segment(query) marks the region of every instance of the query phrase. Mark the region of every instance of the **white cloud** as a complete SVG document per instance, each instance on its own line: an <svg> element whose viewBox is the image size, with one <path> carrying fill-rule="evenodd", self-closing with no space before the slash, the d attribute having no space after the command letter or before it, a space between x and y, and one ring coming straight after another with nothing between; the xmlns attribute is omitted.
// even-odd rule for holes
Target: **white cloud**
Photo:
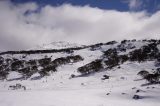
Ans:
<svg viewBox="0 0 160 106"><path fill-rule="evenodd" d="M44 43L49 43L55 41L66 41L83 44L88 44L100 42L106 42L111 40L132 39L137 38L135 39L152 38L160 38L160 12L155 13L151 16L144 12L121 12L113 10L103 10L96 8L94 8L87 6L82 7L78 6L73 6L68 4L55 7L48 5L44 7L38 12L32 12L27 15L23 15L27 11L33 11L38 9L38 6L34 3L30 3L18 5L14 5L10 2L1 1L0 4L0 45L0 51L4 49L7 50L11 50L31 48L36 45Z"/></svg>
<svg viewBox="0 0 160 106"><path fill-rule="evenodd" d="M131 11L132 10L136 10L143 7L143 4L142 0L125 0L124 2L128 3L128 5Z"/></svg>
<svg viewBox="0 0 160 106"><path fill-rule="evenodd" d="M134 9L139 8L142 4L141 0L130 0L130 1L129 5L130 9Z"/></svg>

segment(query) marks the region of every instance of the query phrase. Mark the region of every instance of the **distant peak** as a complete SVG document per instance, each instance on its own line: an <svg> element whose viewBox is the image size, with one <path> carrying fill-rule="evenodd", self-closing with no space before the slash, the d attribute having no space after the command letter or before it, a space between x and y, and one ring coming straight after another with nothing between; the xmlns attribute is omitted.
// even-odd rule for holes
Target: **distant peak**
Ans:
<svg viewBox="0 0 160 106"><path fill-rule="evenodd" d="M59 49L70 48L81 47L85 45L81 45L76 43L72 43L64 41L54 41L56 42L52 42L48 44L46 44L35 46L37 47L32 49Z"/></svg>

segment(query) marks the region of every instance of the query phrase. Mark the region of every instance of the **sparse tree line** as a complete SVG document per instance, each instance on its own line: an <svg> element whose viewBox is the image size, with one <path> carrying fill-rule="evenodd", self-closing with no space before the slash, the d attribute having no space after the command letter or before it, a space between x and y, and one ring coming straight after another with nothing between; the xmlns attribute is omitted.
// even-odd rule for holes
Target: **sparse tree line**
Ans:
<svg viewBox="0 0 160 106"><path fill-rule="evenodd" d="M127 61L130 61L135 62L133 61L139 62L143 62L149 60L147 61L153 60L158 61L160 56L160 53L157 47L158 44L160 44L160 40L156 40L153 39L149 40L144 40L142 41L146 41L150 44L145 45L138 49L135 49L136 47L130 43L130 40L123 40L120 45L119 45L115 48L108 49L107 51L104 51L104 53L101 59L98 59L87 64L77 69L79 73L86 74L97 72L102 70L103 69L110 69L121 64L122 64ZM121 55L118 54L126 51L126 49L133 49L133 50L128 53ZM135 42L137 40L132 40L131 42ZM160 61L156 63L160 63Z"/></svg>
<svg viewBox="0 0 160 106"><path fill-rule="evenodd" d="M90 48L92 51L92 49L95 50L103 45L112 45L119 42L114 41L109 41L111 42L104 43L100 43L87 46L78 47L70 48L59 49L55 49L41 50L30 50L24 51L26 50L18 51L11 51L1 52L0 55L11 54L11 55L16 54L28 54L26 55L35 54L41 54L45 53L43 54L48 53L57 53L61 52L68 53L69 54L74 52L74 51L83 49Z"/></svg>
<svg viewBox="0 0 160 106"><path fill-rule="evenodd" d="M4 79L7 78L7 74L8 75L10 71L15 71L21 73L25 79L31 77L34 73L38 72L42 77L48 75L49 75L50 72L54 72L57 71L56 68L62 65L64 65L70 63L74 63L80 61L84 60L83 59L80 55L74 55L76 56L71 56L56 58L56 59L52 61L50 56L50 58L48 58L46 57L41 59L37 59L29 60L30 61L15 59L16 58L10 59L5 59L2 57L0 57L0 79Z"/></svg>
<svg viewBox="0 0 160 106"><path fill-rule="evenodd" d="M137 73L139 74L136 74L142 77L142 78L146 80L150 83L153 84L160 83L160 68L157 68L155 72L153 73L149 73L148 71L144 70L143 70Z"/></svg>

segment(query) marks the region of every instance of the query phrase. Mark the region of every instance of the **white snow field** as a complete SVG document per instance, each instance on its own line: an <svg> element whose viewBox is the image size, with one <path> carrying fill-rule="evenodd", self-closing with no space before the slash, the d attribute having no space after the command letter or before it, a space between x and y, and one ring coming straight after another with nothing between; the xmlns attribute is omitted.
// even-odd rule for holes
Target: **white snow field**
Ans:
<svg viewBox="0 0 160 106"><path fill-rule="evenodd" d="M11 81L1 80L0 83L0 106L160 106L160 84L156 84L147 86L142 86L142 84L146 84L148 82L142 79L141 77L137 75L138 72L144 69L152 73L155 68L154 61L147 61L142 63L134 62L126 62L120 65L120 68L116 67L110 70L103 70L99 72L85 76L81 76L73 78L69 78L73 74L77 76L81 74L77 72L77 68L91 62L92 61L101 58L102 52L117 45L117 44L110 46L102 46L100 50L92 51L88 49L83 49L78 51L74 51L74 55L81 55L84 59L84 60L76 63L64 65L58 67L57 72L53 72L50 76L47 76L37 80L33 78L40 75L37 73L33 75L29 79L25 80L15 80ZM41 54L37 55L35 54L26 56L26 60L40 58L46 56L44 55L52 56L52 60L53 60L59 57L64 57L70 55L63 53L57 53L53 54ZM26 90L22 89L15 90L9 89L10 85L20 84L26 87ZM7 79L9 80L15 78L20 78L21 74L17 72L10 72L10 73ZM133 44L138 48L146 43L141 44L140 42ZM103 75L108 75L110 79L102 80ZM142 98L138 99L133 99L133 95L138 95ZM12 57L21 58L21 55L12 55ZM128 52L128 51L121 53L124 54Z"/></svg>
<svg viewBox="0 0 160 106"><path fill-rule="evenodd" d="M154 67L153 62L141 63L143 64L135 63L126 63L121 65L122 69L115 69L108 71L101 72L85 77L81 77L69 79L70 74L72 73L71 68L74 68L73 65L68 65L60 67L58 72L51 75L51 76L43 78L40 80L33 80L13 81L7 82L2 80L0 87L1 88L0 93L0 106L143 106L141 105L148 106L160 106L160 85L140 86L147 81L142 80L138 81L139 77L137 75L137 70L146 68L149 70ZM27 86L26 90L8 90L8 86L17 83ZM105 74L111 75L110 79L102 80L101 81L101 77ZM141 96L144 98L136 100L131 98L136 94ZM142 92L136 93L137 90L141 90Z"/></svg>

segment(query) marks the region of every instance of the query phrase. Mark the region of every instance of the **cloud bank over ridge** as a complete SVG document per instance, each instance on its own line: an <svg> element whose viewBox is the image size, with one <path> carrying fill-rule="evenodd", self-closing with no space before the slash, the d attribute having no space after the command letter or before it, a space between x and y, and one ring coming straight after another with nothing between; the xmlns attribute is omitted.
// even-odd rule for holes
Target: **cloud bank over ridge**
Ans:
<svg viewBox="0 0 160 106"><path fill-rule="evenodd" d="M0 1L0 42L0 51L5 50L15 50L31 48L36 45L46 43L57 41L66 41L74 43L85 44L89 44L101 42L106 42L111 40L134 39L143 39L147 38L147 39L151 38L160 39L160 11L158 11L154 14L150 15L144 11L138 12L122 12L114 10L103 10L98 8L94 8L89 6L75 6L68 4L66 4L54 7L49 5L40 8L36 3L14 4L8 1Z"/></svg>

